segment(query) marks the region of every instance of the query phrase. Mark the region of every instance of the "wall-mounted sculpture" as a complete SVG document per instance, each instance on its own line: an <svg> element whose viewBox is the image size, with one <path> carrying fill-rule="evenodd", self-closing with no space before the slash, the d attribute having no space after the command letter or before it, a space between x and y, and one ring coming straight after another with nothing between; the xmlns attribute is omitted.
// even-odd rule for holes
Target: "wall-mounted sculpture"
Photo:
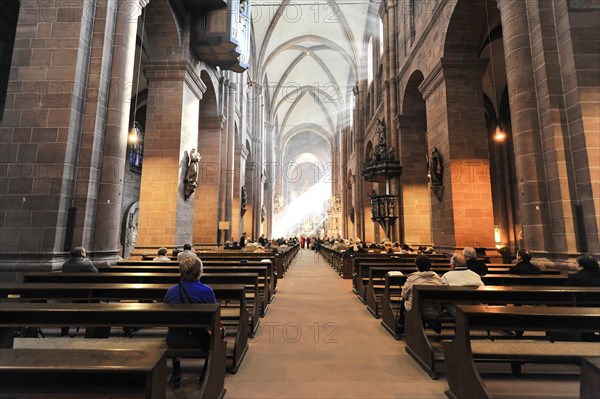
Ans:
<svg viewBox="0 0 600 399"><path fill-rule="evenodd" d="M443 183L443 161L440 153L437 147L435 147L432 153L431 158L427 157L428 172L428 176L430 180L430 187L432 191L438 200L438 201L442 201L444 188Z"/></svg>
<svg viewBox="0 0 600 399"><path fill-rule="evenodd" d="M189 154L189 160L184 181L184 196L186 201L192 196L197 186L198 172L199 168L198 164L201 156L194 147Z"/></svg>
<svg viewBox="0 0 600 399"><path fill-rule="evenodd" d="M241 189L241 201L240 217L243 217L245 214L247 210L246 206L247 204L247 190L244 184Z"/></svg>

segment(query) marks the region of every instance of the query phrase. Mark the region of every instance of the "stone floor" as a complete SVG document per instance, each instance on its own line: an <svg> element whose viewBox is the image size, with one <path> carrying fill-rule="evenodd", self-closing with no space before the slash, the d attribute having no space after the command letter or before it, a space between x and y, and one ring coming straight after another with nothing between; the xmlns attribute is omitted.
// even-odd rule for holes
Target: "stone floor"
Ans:
<svg viewBox="0 0 600 399"><path fill-rule="evenodd" d="M260 334L250 342L250 349L244 362L237 374L226 377L227 398L392 398L396 397L429 398L444 398L445 381L432 381L404 351L404 345L391 337L380 325L351 292L351 280L343 280L319 257L312 251L302 250L284 279L280 280L278 291L265 318L261 320Z"/></svg>

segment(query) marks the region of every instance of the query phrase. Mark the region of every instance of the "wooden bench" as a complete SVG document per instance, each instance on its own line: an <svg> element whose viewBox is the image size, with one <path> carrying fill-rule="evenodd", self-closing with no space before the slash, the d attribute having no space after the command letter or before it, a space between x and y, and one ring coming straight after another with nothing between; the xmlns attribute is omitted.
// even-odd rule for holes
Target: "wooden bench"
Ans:
<svg viewBox="0 0 600 399"><path fill-rule="evenodd" d="M25 302L54 300L85 301L103 301L107 302L122 301L155 301L162 302L170 284L90 284L82 283L64 284L42 283L21 283L19 284L1 284L0 289L0 297L3 301L7 300ZM221 305L221 320L226 327L228 338L227 355L229 372L236 373L248 350L248 342L249 318L245 302L245 285L225 284L216 284L211 286L218 301Z"/></svg>
<svg viewBox="0 0 600 399"><path fill-rule="evenodd" d="M249 261L245 260L221 261L215 261L207 260L203 261L203 266L205 267L219 266L217 267L226 266L266 266L268 269L268 274L270 283L269 290L269 301L270 303L277 290L277 275L273 261L264 262L260 261ZM128 266L132 267L137 266L173 266L178 267L178 262L174 261L164 262L156 262L149 260L151 261L121 261L117 262L116 266Z"/></svg>
<svg viewBox="0 0 600 399"><path fill-rule="evenodd" d="M390 276L386 274L385 280L384 291L381 297L379 306L381 310L382 324L385 329L397 339L401 339L404 335L398 332L399 328L398 322L401 297L401 288L406 280L406 276ZM517 286L521 285L530 286L564 286L568 278L568 275L532 275L528 276L520 275L499 275L489 274L481 278L486 285L497 286Z"/></svg>
<svg viewBox="0 0 600 399"><path fill-rule="evenodd" d="M364 291L364 298L360 298L367 306L368 311L378 319L381 315L381 299L383 295L385 287L385 277L388 271L399 271L404 274L409 275L415 271L415 265L407 266L373 266L370 264L364 264L360 267L368 270L368 277L363 279ZM488 266L488 276L503 275L507 275L510 268L508 265L498 264L499 265L492 264ZM450 266L435 266L430 269L440 275L442 275L451 270ZM560 270L545 270L542 275L560 275ZM497 280L488 279L490 283L497 282ZM486 279L485 275L482 279ZM514 281L514 279L507 281ZM365 272L363 271L363 277ZM520 281L520 279L515 280Z"/></svg>
<svg viewBox="0 0 600 399"><path fill-rule="evenodd" d="M237 266L232 265L220 266L203 266L203 276L218 273L257 273L259 277L258 281L259 285L259 292L260 316L264 317L267 313L270 296L270 286L271 282L269 274L269 267L264 264L257 266ZM144 262L144 265L125 266L119 265L106 268L98 268L99 272L106 273L106 272L115 273L179 273L179 265L151 265L157 262Z"/></svg>
<svg viewBox="0 0 600 399"><path fill-rule="evenodd" d="M600 288L592 287L577 287L503 286L467 287L451 286L415 286L413 289L411 310L405 313L405 334L406 350L432 378L437 379L438 375L437 365L445 361L440 347L435 345L427 334L425 325L427 322L436 323L453 322L453 318L447 316L442 319L428 320L422 314L423 304L427 302L462 304L484 303L489 304L550 305L570 306L575 307L600 305Z"/></svg>
<svg viewBox="0 0 600 399"><path fill-rule="evenodd" d="M600 390L600 357L583 357L582 362L580 384L580 399L596 399Z"/></svg>
<svg viewBox="0 0 600 399"><path fill-rule="evenodd" d="M171 305L159 303L148 304L126 303L0 303L0 348L13 348L13 339L12 330L16 327L30 326L47 327L59 327L71 324L87 327L129 326L143 328L160 327L208 328L215 332L219 332L220 320L220 306L216 304L197 304ZM207 357L206 373L201 386L199 397L207 399L223 398L225 394L224 388L226 344L218 333L212 333L208 354L196 348L167 349L167 356L182 357L196 356L200 353Z"/></svg>
<svg viewBox="0 0 600 399"><path fill-rule="evenodd" d="M598 356L599 343L544 342L498 341L475 345L471 341L471 331L475 329L514 329L544 331L593 332L600 327L600 308L544 307L488 306L459 305L457 309L456 322L456 332L453 341L447 341L443 343L447 369L447 379L449 387L445 394L450 398L488 399L494 397L481 379L475 365L475 361L505 362L521 364L525 362L540 363L556 363L581 364L583 356Z"/></svg>
<svg viewBox="0 0 600 399"><path fill-rule="evenodd" d="M136 379L142 379L144 388L144 397L148 399L164 399L166 395L166 350L153 349L139 350L107 349L103 350L91 349L0 349L0 370L2 391L4 395L13 395L37 393L56 394L59 389L61 394L67 389L71 389L70 385L78 385L78 380L92 377L96 382L95 386L107 386L106 382L110 384L110 392L114 391L114 376L126 377L128 392ZM96 383L100 379L105 385Z"/></svg>
<svg viewBox="0 0 600 399"><path fill-rule="evenodd" d="M121 283L128 284L177 284L180 280L179 274L171 273L68 273L26 272L17 275L17 282L30 283L57 283L64 284L81 283L104 284L117 284ZM209 285L220 284L244 284L246 287L246 303L250 317L249 324L250 325L249 336L254 337L260 322L260 308L258 288L258 275L255 273L216 273L208 274L202 274L201 281Z"/></svg>

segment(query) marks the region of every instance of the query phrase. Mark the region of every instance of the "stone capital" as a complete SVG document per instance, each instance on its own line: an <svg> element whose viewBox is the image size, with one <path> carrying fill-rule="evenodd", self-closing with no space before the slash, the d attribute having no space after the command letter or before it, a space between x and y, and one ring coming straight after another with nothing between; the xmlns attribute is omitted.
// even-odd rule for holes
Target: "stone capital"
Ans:
<svg viewBox="0 0 600 399"><path fill-rule="evenodd" d="M198 74L190 63L186 60L179 60L177 61L157 61L145 63L143 67L146 78L150 81L180 81L185 82L187 86L188 86L200 100L207 89L207 86L203 83Z"/></svg>

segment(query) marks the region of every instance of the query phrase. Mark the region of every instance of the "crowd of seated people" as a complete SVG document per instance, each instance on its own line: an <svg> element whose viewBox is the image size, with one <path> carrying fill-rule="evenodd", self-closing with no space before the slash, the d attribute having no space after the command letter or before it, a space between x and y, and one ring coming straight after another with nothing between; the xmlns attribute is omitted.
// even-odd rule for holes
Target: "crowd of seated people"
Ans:
<svg viewBox="0 0 600 399"><path fill-rule="evenodd" d="M391 254L395 253L400 254L436 254L431 246L426 246L422 245L414 247L407 243L393 242L387 238L379 242L364 242L359 238L352 238L344 239L339 236L335 238L331 237L327 237L321 238L314 236L310 238L311 240L311 249L316 249L318 245L322 245L333 250L342 252L349 251L360 253L387 253Z"/></svg>

